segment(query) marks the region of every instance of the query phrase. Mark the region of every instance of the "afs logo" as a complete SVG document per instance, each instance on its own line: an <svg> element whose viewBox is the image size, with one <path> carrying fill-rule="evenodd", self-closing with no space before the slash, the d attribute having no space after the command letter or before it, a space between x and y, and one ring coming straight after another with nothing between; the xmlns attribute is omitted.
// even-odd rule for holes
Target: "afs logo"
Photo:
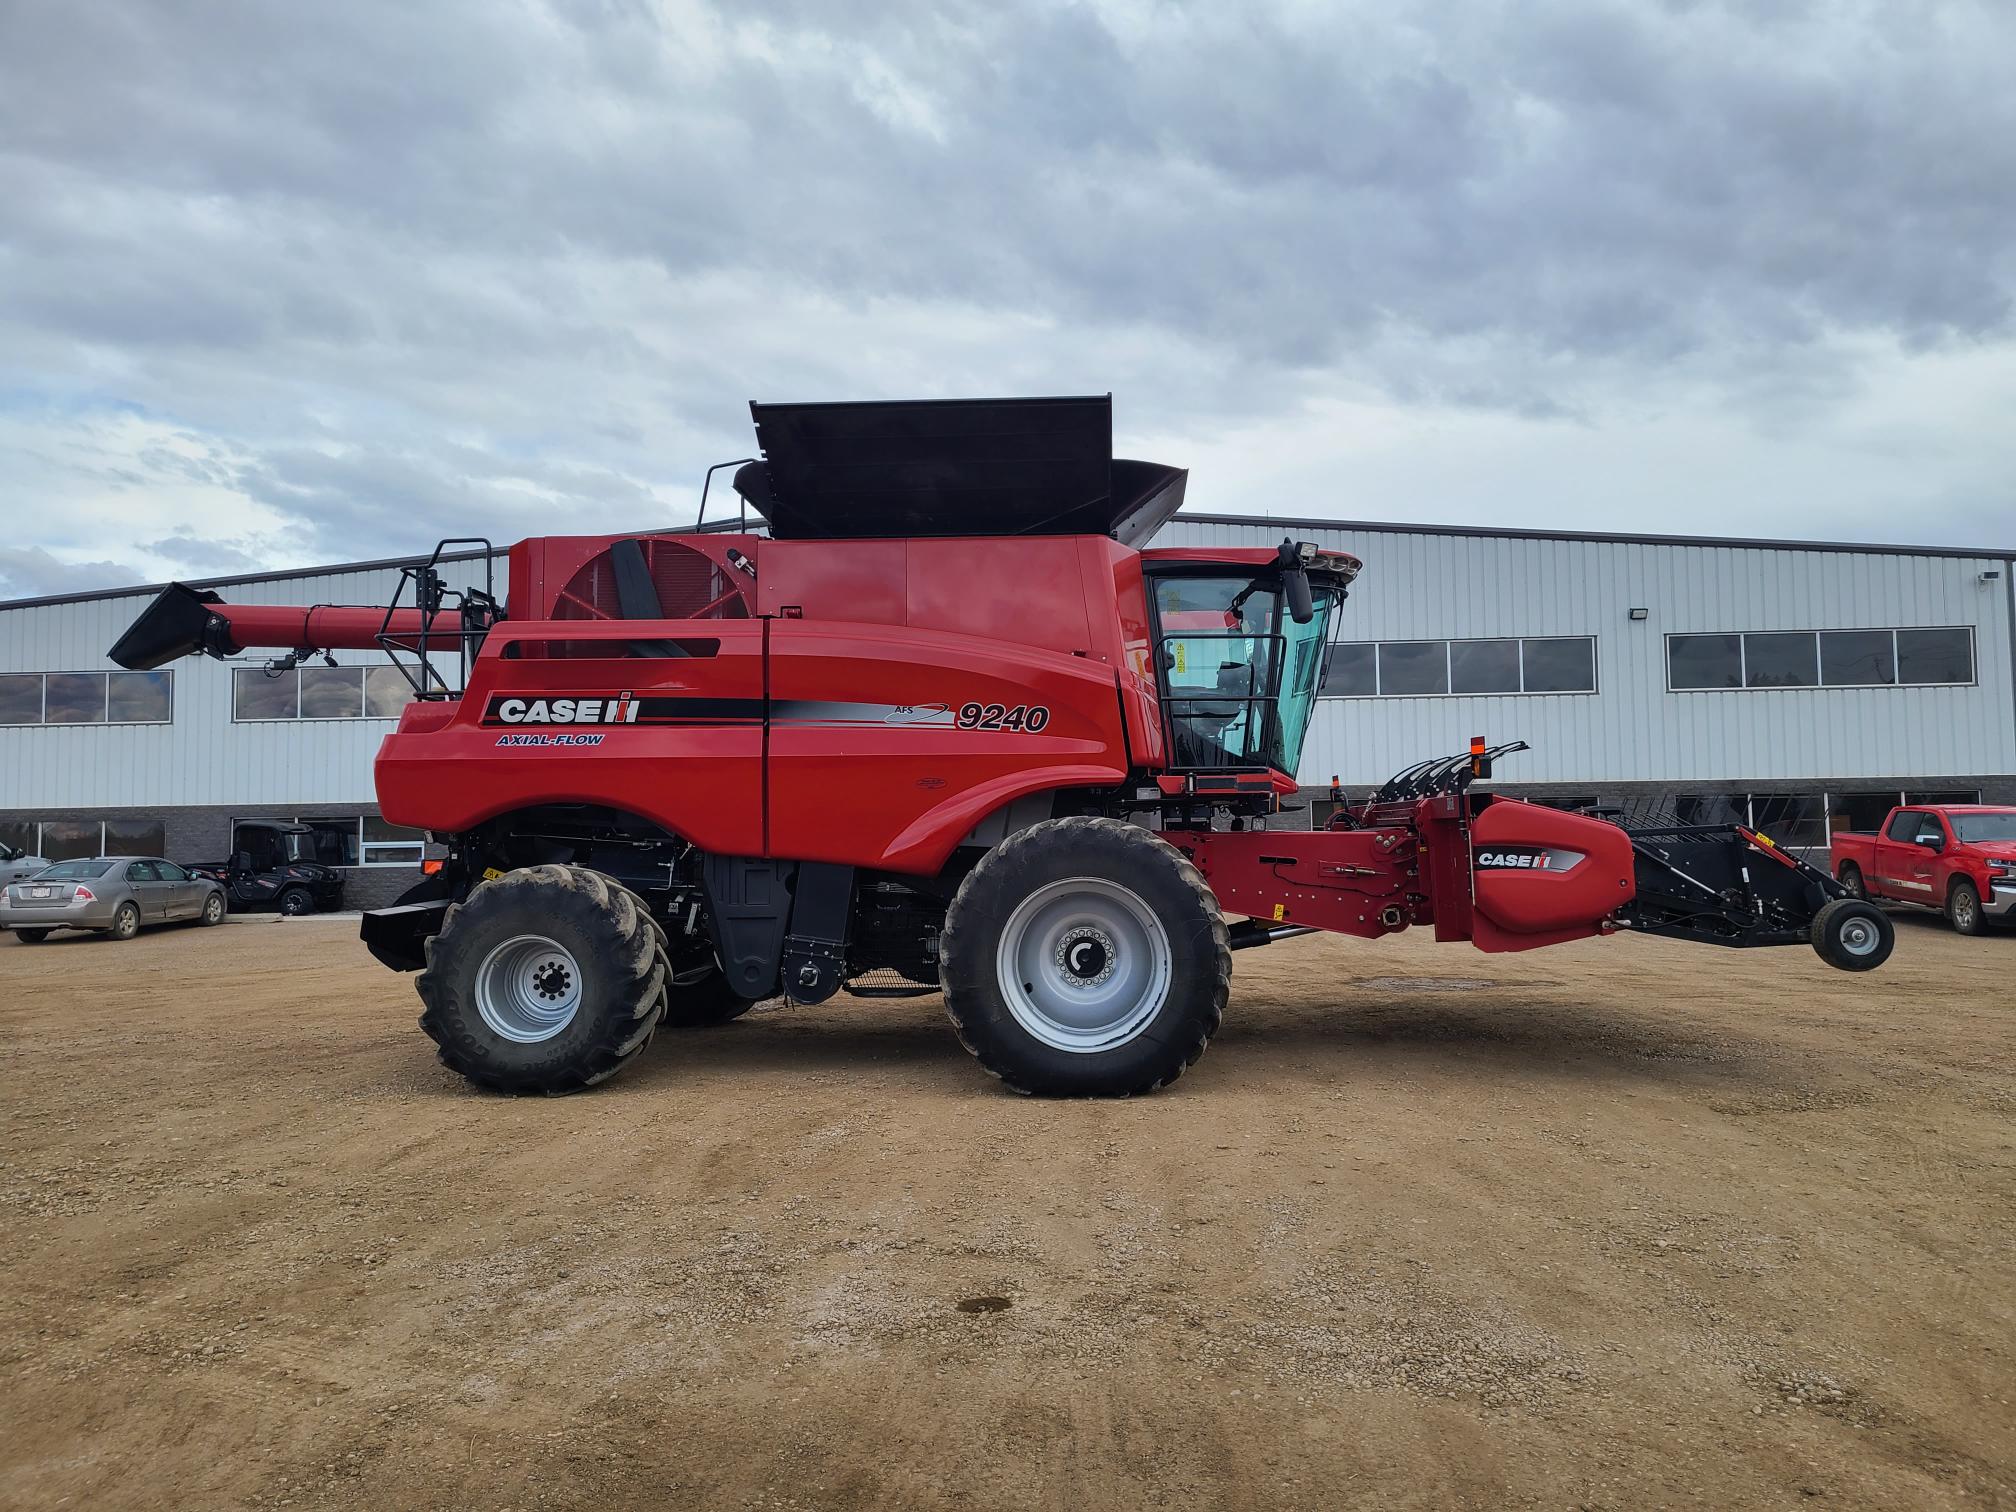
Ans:
<svg viewBox="0 0 2016 1512"><path fill-rule="evenodd" d="M485 712L484 723L514 725L616 725L636 723L643 703L628 689L616 695L587 697L493 696Z"/></svg>

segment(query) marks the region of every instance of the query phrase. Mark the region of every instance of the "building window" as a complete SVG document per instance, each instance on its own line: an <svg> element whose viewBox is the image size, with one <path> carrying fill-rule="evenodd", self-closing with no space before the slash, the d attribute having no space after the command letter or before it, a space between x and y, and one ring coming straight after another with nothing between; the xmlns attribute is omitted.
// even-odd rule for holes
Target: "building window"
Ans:
<svg viewBox="0 0 2016 1512"><path fill-rule="evenodd" d="M362 717L364 668L355 666L303 668L299 670L299 712L302 719L353 719Z"/></svg>
<svg viewBox="0 0 2016 1512"><path fill-rule="evenodd" d="M1449 692L1448 643L1435 641L1379 643L1377 660L1380 689L1382 693L1402 696L1443 694Z"/></svg>
<svg viewBox="0 0 2016 1512"><path fill-rule="evenodd" d="M1825 851L1829 844L1826 804L1819 794L1760 794L1751 796L1751 827L1789 851Z"/></svg>
<svg viewBox="0 0 2016 1512"><path fill-rule="evenodd" d="M1320 694L1326 697L1407 696L1488 696L1505 694L1592 693L1596 691L1595 640L1591 637L1489 638L1485 639L1340 643L1330 647Z"/></svg>
<svg viewBox="0 0 2016 1512"><path fill-rule="evenodd" d="M165 823L159 820L139 819L109 819L104 822L103 854L165 857Z"/></svg>
<svg viewBox="0 0 2016 1512"><path fill-rule="evenodd" d="M412 687L395 667L320 666L305 667L270 677L263 669L234 668L234 720L241 722L342 719L394 719L413 698Z"/></svg>
<svg viewBox="0 0 2016 1512"><path fill-rule="evenodd" d="M1881 827L1891 810L1897 806L1901 795L1898 791L1830 792L1828 805L1830 834L1843 832L1874 833Z"/></svg>
<svg viewBox="0 0 2016 1512"><path fill-rule="evenodd" d="M1974 805L1980 802L1979 790L1935 792L1906 792L1902 798L1903 803L1910 805L1935 806Z"/></svg>
<svg viewBox="0 0 2016 1512"><path fill-rule="evenodd" d="M1676 690L1739 688L1743 686L1742 637L1734 634L1690 634L1668 636L1669 687Z"/></svg>
<svg viewBox="0 0 2016 1512"><path fill-rule="evenodd" d="M1897 680L1903 685L1970 684L1974 681L1974 666L1972 632L1968 627L1898 630L1897 635Z"/></svg>
<svg viewBox="0 0 2016 1512"><path fill-rule="evenodd" d="M48 725L169 723L173 716L173 671L119 672L0 674L0 725Z"/></svg>
<svg viewBox="0 0 2016 1512"><path fill-rule="evenodd" d="M392 825L375 816L366 816L362 818L363 865L394 865L417 866L425 856L424 832Z"/></svg>
<svg viewBox="0 0 2016 1512"><path fill-rule="evenodd" d="M51 821L41 824L39 854L51 861L92 858L103 854L102 825L96 821Z"/></svg>
<svg viewBox="0 0 2016 1512"><path fill-rule="evenodd" d="M31 821L0 821L0 845L26 856L39 855L39 841L36 824Z"/></svg>
<svg viewBox="0 0 2016 1512"><path fill-rule="evenodd" d="M1896 682L1896 652L1894 632L1882 630L1822 632L1819 637L1822 680L1826 686L1886 686Z"/></svg>
<svg viewBox="0 0 2016 1512"><path fill-rule="evenodd" d="M1520 645L1516 639L1454 642L1450 644L1449 657L1450 691L1462 694L1492 694L1520 691Z"/></svg>
<svg viewBox="0 0 2016 1512"><path fill-rule="evenodd" d="M413 686L396 666L382 665L367 668L365 680L365 718L396 719L415 698Z"/></svg>
<svg viewBox="0 0 2016 1512"><path fill-rule="evenodd" d="M1817 637L1811 633L1753 633L1742 638L1745 669L1745 686L1752 688L1787 687L1809 687L1818 686Z"/></svg>
<svg viewBox="0 0 2016 1512"><path fill-rule="evenodd" d="M324 864L342 867L354 867L361 863L359 821L355 819L319 819L308 818L300 820L310 829L316 860Z"/></svg>
<svg viewBox="0 0 2016 1512"><path fill-rule="evenodd" d="M1369 696L1378 693L1374 643L1340 643L1329 648L1320 695L1334 697Z"/></svg>
<svg viewBox="0 0 2016 1512"><path fill-rule="evenodd" d="M310 831L307 848L310 860L337 867L416 866L430 854L424 832L391 825L376 816L302 816L295 819L277 821L303 824ZM432 854L442 854L437 846Z"/></svg>
<svg viewBox="0 0 2016 1512"><path fill-rule="evenodd" d="M1967 685L1975 680L1973 630L1969 627L1691 634L1668 635L1669 691L1920 685Z"/></svg>

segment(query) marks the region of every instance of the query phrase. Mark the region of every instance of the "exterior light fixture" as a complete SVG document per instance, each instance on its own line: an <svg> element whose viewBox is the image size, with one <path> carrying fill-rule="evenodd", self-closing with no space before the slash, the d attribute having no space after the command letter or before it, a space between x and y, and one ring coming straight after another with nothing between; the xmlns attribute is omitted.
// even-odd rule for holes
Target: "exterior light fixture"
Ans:
<svg viewBox="0 0 2016 1512"><path fill-rule="evenodd" d="M1649 617L1649 609L1642 607L1631 607L1628 612L1630 621L1646 621Z"/></svg>

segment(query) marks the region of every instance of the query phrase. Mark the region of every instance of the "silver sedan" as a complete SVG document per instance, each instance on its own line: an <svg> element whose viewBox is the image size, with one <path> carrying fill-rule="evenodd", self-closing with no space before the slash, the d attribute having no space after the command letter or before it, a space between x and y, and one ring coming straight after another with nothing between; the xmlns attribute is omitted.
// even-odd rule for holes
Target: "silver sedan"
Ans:
<svg viewBox="0 0 2016 1512"><path fill-rule="evenodd" d="M173 862L147 857L102 857L58 862L28 880L9 884L0 903L0 928L11 929L23 943L39 943L57 928L101 932L120 940L130 939L144 926L192 918L208 926L221 922L227 909L223 886L192 874Z"/></svg>

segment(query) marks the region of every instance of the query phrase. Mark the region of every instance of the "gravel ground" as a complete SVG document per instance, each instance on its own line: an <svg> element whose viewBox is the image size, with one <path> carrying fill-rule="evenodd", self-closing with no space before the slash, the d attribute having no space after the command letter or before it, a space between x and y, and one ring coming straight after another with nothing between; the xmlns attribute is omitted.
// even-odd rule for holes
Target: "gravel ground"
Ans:
<svg viewBox="0 0 2016 1512"><path fill-rule="evenodd" d="M21 1507L1507 1508L2016 1507L2016 937L1964 940L1914 918L1884 972L1840 975L1802 949L1740 954L1627 938L1500 958L1404 936L1375 946L1314 937L1239 956L1225 1033L1177 1088L1137 1102L1022 1101L977 1071L930 999L761 1010L729 1028L662 1038L631 1072L586 1097L516 1101L475 1094L433 1062L409 982L376 969L341 922L0 946L0 1506Z"/></svg>

